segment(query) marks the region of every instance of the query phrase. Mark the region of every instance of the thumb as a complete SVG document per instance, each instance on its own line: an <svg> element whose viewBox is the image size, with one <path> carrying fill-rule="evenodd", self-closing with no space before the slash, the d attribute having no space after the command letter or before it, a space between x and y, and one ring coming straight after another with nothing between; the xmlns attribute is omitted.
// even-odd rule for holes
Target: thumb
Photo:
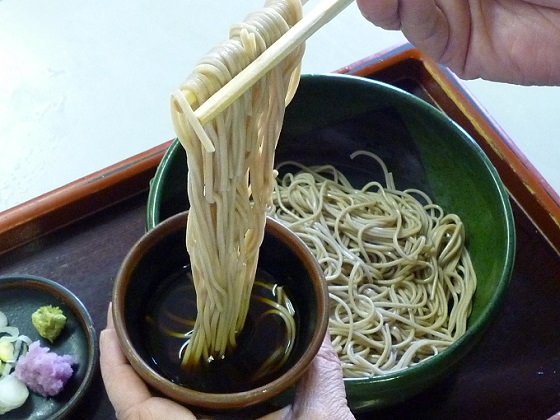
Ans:
<svg viewBox="0 0 560 420"><path fill-rule="evenodd" d="M292 409L295 418L310 419L323 419L327 418L340 419L351 419L355 418L348 407L344 385L342 369L337 355L331 343L328 332L319 351L305 375L299 382L296 389L296 394Z"/></svg>

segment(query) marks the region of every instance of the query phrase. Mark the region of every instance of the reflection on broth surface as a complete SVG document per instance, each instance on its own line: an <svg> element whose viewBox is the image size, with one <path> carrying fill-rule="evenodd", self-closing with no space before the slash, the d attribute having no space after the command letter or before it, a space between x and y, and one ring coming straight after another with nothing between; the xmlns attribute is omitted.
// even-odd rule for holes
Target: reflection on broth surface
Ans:
<svg viewBox="0 0 560 420"><path fill-rule="evenodd" d="M248 316L243 330L237 334L237 347L220 360L209 359L205 364L189 368L181 367L182 354L190 336L197 315L196 296L189 265L165 279L148 304L147 313L144 319L144 330L148 332L146 345L151 359L152 366L173 382L202 392L225 393L245 391L264 384L274 376L281 374L291 353L294 344L297 319L294 308L283 287L278 285L274 278L262 270L258 270L252 293Z"/></svg>

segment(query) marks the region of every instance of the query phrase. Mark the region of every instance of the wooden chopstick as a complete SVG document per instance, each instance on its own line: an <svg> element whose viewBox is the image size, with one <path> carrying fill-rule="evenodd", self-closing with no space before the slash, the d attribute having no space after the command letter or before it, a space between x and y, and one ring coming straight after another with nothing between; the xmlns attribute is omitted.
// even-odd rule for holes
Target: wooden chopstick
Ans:
<svg viewBox="0 0 560 420"><path fill-rule="evenodd" d="M204 125L211 121L252 86L265 74L278 64L289 54L320 28L331 20L349 5L354 0L323 0L258 57L212 96L197 108L195 114L201 124Z"/></svg>

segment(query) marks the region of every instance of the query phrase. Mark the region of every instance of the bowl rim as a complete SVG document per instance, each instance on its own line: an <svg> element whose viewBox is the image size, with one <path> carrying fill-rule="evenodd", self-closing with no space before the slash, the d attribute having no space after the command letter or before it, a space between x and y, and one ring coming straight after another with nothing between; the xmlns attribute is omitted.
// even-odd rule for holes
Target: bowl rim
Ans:
<svg viewBox="0 0 560 420"><path fill-rule="evenodd" d="M165 378L146 363L135 349L130 338L123 315L119 309L124 307L127 286L129 279L126 273L144 254L152 246L156 245L160 239L186 225L185 221L188 211L183 211L166 219L144 234L132 247L123 261L114 282L112 312L116 333L126 357L139 375L151 386L162 386L169 392L169 396L185 404L212 409L227 409L242 408L257 404L276 396L296 383L308 368L320 348L328 326L328 294L326 281L317 261L302 241L286 227L267 216L266 234L271 234L279 238L284 242L288 241L299 255L305 255L304 264L314 277L320 280L320 287L315 281L313 286L318 303L317 326L310 342L300 359L287 371L267 384L247 391L228 393L212 393L193 390L176 384Z"/></svg>

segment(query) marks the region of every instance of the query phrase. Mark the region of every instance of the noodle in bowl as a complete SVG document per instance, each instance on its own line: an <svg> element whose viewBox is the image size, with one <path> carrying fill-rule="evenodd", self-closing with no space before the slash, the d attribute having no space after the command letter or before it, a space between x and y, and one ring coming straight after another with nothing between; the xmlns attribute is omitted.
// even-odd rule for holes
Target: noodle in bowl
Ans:
<svg viewBox="0 0 560 420"><path fill-rule="evenodd" d="M354 188L358 189L373 181L386 185L386 175L380 165L368 156L351 156L354 152L363 151L377 155L385 164L392 177L397 190L420 190L447 214L456 214L464 225L464 244L470 255L477 282L467 320L462 320L465 331L444 349L419 362L403 368L374 373L366 377L346 377L345 381L349 405L356 411L395 404L408 399L426 389L451 372L458 362L470 351L489 323L501 302L509 281L513 263L515 235L507 194L495 170L477 144L459 127L431 105L399 89L374 81L351 76L333 75L304 75L292 101L286 109L284 123L276 151L275 162L280 177L300 169L286 163L292 161L304 167L331 165L348 179ZM185 196L186 168L184 153L175 141L162 161L151 185L147 213L147 227L151 228L159 222L189 207Z"/></svg>

